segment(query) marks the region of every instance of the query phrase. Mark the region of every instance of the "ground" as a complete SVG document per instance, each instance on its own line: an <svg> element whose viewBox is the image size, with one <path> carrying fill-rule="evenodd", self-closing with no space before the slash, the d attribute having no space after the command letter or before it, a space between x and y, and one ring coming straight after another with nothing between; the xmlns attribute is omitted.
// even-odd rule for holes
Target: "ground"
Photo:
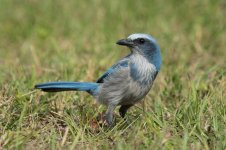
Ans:
<svg viewBox="0 0 226 150"><path fill-rule="evenodd" d="M111 1L95 0L81 1L67 0L24 0L20 1L0 0L0 116L0 148L11 149L132 149L226 149L226 28L226 2L222 0L179 1L175 0L167 1L161 0L145 1L121 1L117 0ZM127 122L120 118L118 112L115 111L116 125L109 130L96 124L96 117L107 108L98 105L88 94L80 92L46 93L32 89L35 84L48 81L95 81L109 67L129 52L126 48L118 46L114 43L119 39L124 38L130 34L139 32L148 33L156 38L161 48L163 63L152 89L146 97L143 102L130 109L126 117Z"/></svg>

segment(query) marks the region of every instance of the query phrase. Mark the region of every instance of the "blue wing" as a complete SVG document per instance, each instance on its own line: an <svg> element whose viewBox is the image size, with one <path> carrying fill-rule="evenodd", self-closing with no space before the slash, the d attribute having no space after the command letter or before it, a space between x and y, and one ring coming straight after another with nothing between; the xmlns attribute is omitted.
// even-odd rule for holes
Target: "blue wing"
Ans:
<svg viewBox="0 0 226 150"><path fill-rule="evenodd" d="M116 64L114 65L105 72L96 82L99 83L103 83L105 78L106 78L111 74L119 69L119 68L124 67L128 67L128 59L125 58L121 60Z"/></svg>

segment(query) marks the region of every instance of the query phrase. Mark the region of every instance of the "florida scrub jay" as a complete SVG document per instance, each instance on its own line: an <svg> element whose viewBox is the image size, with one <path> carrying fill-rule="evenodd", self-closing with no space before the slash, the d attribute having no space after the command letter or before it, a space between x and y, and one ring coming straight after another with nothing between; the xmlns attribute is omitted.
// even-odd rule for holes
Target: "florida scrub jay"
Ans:
<svg viewBox="0 0 226 150"><path fill-rule="evenodd" d="M107 110L105 114L105 119L108 125L112 126L113 122L113 113L115 108L119 105L121 106L119 110L120 116L124 117L128 109L147 95L157 75L160 70L161 64L161 57L160 48L157 43L155 39L151 36L147 34L136 33L129 36L128 38L117 41L118 45L126 46L130 49L130 53L125 57L121 59L104 73L96 82L52 82L40 84L35 85L35 88L40 89L46 92L74 91L85 91L92 95L96 99L98 103L103 104L107 106Z"/></svg>

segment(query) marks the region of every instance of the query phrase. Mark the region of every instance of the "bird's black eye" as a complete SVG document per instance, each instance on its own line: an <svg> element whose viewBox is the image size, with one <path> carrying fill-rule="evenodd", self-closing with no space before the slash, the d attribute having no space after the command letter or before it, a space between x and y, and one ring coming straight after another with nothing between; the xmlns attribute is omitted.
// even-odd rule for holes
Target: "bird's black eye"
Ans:
<svg viewBox="0 0 226 150"><path fill-rule="evenodd" d="M145 43L145 39L141 38L140 37L139 42L140 44L144 44Z"/></svg>

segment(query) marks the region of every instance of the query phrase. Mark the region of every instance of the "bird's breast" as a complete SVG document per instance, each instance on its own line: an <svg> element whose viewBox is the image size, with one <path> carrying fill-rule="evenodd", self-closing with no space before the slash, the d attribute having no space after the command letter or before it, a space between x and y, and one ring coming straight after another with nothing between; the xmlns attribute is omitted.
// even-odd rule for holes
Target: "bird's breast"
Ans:
<svg viewBox="0 0 226 150"><path fill-rule="evenodd" d="M143 86L151 86L154 80L157 71L155 66L149 62L144 58L142 56L138 56L134 58L133 58L130 64L130 76L134 82L136 82L142 85Z"/></svg>

